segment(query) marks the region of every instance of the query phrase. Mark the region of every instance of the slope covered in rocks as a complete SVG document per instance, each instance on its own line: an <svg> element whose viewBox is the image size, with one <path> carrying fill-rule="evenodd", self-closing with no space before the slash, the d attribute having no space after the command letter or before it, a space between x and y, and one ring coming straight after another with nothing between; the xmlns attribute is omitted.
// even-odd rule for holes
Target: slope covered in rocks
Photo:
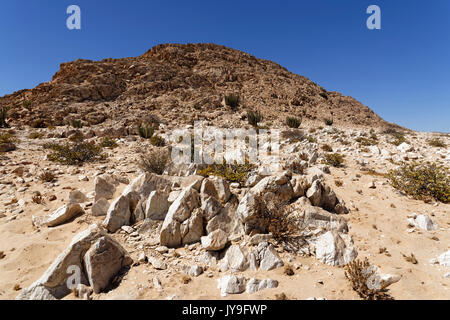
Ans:
<svg viewBox="0 0 450 320"><path fill-rule="evenodd" d="M49 82L40 84L34 89L22 90L0 98L0 106L6 106L12 109L10 116L14 123L31 124L35 127L56 126L66 124L73 118L79 118L91 124L101 123L107 119L121 120L126 123L140 121L151 112L162 117L166 122L189 123L193 120L209 120L216 124L236 126L241 118L241 113L247 109L260 110L269 125L284 121L286 116L302 116L305 121L321 121L325 118L333 119L336 124L340 123L361 126L381 127L389 125L370 109L354 99L336 92L330 92L302 76L294 74L274 62L258 59L244 52L213 44L165 44L156 46L141 56L133 58L113 59L105 59L101 61L79 60L61 64L60 69ZM233 111L223 102L224 96L230 94L238 94L241 100L238 109Z"/></svg>

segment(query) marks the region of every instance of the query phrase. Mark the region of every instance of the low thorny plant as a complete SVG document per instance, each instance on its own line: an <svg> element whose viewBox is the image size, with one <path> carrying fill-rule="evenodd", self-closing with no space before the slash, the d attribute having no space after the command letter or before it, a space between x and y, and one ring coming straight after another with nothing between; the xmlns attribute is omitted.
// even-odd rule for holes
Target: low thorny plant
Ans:
<svg viewBox="0 0 450 320"><path fill-rule="evenodd" d="M354 291L357 292L360 297L365 300L394 300L388 293L388 289L382 289L378 290L374 289L370 289L367 285L367 282L372 275L373 275L374 271L370 272L369 270L370 264L367 258L362 261L358 259L351 262L345 266L345 277L349 280Z"/></svg>

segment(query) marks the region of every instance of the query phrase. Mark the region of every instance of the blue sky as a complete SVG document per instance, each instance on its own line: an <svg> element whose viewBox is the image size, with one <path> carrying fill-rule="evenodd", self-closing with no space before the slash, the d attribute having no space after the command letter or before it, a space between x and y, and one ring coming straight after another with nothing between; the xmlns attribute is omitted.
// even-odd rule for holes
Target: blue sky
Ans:
<svg viewBox="0 0 450 320"><path fill-rule="evenodd" d="M31 88L42 82L49 81L61 63L80 58L98 60L110 57L114 58L137 56L159 43L182 43L211 42L224 45L250 53L257 57L275 61L295 73L305 76L327 89L352 96L371 108L385 119L416 130L450 132L450 0L421 1L413 0L368 1L362 0L295 0L291 1L239 0L218 1L210 0L173 1L129 0L125 1L111 0L1 0L0 7L0 96L20 89ZM66 9L71 3L81 7L82 30L71 30L66 29ZM381 7L381 30L368 30L366 26L366 8L373 3Z"/></svg>

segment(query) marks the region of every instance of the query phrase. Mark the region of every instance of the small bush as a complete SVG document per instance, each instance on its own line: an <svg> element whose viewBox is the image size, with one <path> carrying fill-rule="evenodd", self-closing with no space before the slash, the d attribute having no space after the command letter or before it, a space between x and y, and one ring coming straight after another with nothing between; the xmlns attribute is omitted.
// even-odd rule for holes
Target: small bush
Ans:
<svg viewBox="0 0 450 320"><path fill-rule="evenodd" d="M80 142L63 144L45 144L44 148L54 151L47 156L50 161L57 162L68 165L81 165L85 162L93 162L103 160L104 156L101 152L102 149L101 146L90 143Z"/></svg>
<svg viewBox="0 0 450 320"><path fill-rule="evenodd" d="M44 182L53 182L55 180L55 176L52 172L48 171L44 171L40 176L39 174L39 179Z"/></svg>
<svg viewBox="0 0 450 320"><path fill-rule="evenodd" d="M316 138L312 136L308 136L307 139L309 143L317 143L317 139Z"/></svg>
<svg viewBox="0 0 450 320"><path fill-rule="evenodd" d="M81 128L83 127L83 123L82 121L77 119L73 119L71 122L71 126L75 128Z"/></svg>
<svg viewBox="0 0 450 320"><path fill-rule="evenodd" d="M254 169L254 164L229 164L223 163L225 164L216 164L210 165L205 169L199 170L198 174L206 177L211 175L218 176L222 177L228 181L233 182L237 182L242 183L246 181L249 172Z"/></svg>
<svg viewBox="0 0 450 320"><path fill-rule="evenodd" d="M387 178L389 179L392 186L397 189L402 191L415 199L429 201L432 199L446 203L450 203L450 172L448 168L436 164L415 162L410 164L403 164L396 170L392 170L387 174Z"/></svg>
<svg viewBox="0 0 450 320"><path fill-rule="evenodd" d="M260 112L259 111L255 111L249 110L247 112L247 116L248 122L249 124L255 127L257 127L259 122L261 122L263 118Z"/></svg>
<svg viewBox="0 0 450 320"><path fill-rule="evenodd" d="M143 155L141 155L139 163L139 167L143 170L147 172L158 174L163 174L169 162L169 151L162 149L155 149Z"/></svg>
<svg viewBox="0 0 450 320"><path fill-rule="evenodd" d="M165 140L161 137L157 135L155 135L151 137L150 142L153 146L162 147L164 147L166 145Z"/></svg>
<svg viewBox="0 0 450 320"><path fill-rule="evenodd" d="M225 104L231 108L232 110L236 110L239 105L240 101L240 99L239 95L234 94L230 94L225 96Z"/></svg>
<svg viewBox="0 0 450 320"><path fill-rule="evenodd" d="M105 148L113 149L117 147L118 145L115 139L113 139L109 137L103 137L101 141L100 142L100 147Z"/></svg>
<svg viewBox="0 0 450 320"><path fill-rule="evenodd" d="M33 132L29 134L28 138L31 139L42 139L44 135L43 133L39 132Z"/></svg>
<svg viewBox="0 0 450 320"><path fill-rule="evenodd" d="M325 125L330 126L332 126L334 122L334 120L329 118L325 118L324 121Z"/></svg>
<svg viewBox="0 0 450 320"><path fill-rule="evenodd" d="M433 139L428 141L428 143L430 146L442 148L446 148L446 144L441 140L439 138L435 138Z"/></svg>
<svg viewBox="0 0 450 320"><path fill-rule="evenodd" d="M325 155L325 160L326 164L330 165L334 167L341 167L344 162L344 158L341 154L337 153L330 153Z"/></svg>
<svg viewBox="0 0 450 320"><path fill-rule="evenodd" d="M154 127L149 124L140 125L142 124L138 125L137 129L139 136L145 139L150 139L153 135L155 130Z"/></svg>
<svg viewBox="0 0 450 320"><path fill-rule="evenodd" d="M327 100L328 100L328 96L326 92L322 92L318 94L320 95L320 96Z"/></svg>
<svg viewBox="0 0 450 320"><path fill-rule="evenodd" d="M9 128L9 126L6 121L7 114L8 110L6 107L2 107L1 109L0 107L0 128Z"/></svg>
<svg viewBox="0 0 450 320"><path fill-rule="evenodd" d="M354 291L357 292L360 297L365 300L392 300L392 298L387 292L389 291L386 289L379 289L381 290L369 289L367 284L368 280L373 276L374 272L371 268L370 264L367 258L363 261L355 260L348 264L345 268L345 277L349 280Z"/></svg>
<svg viewBox="0 0 450 320"><path fill-rule="evenodd" d="M403 133L397 132L395 131L389 134L393 137L393 140L389 141L392 144L396 146L398 146L403 143L405 142L408 143L408 141L405 137Z"/></svg>
<svg viewBox="0 0 450 320"><path fill-rule="evenodd" d="M362 137L359 137L354 140L357 142L362 146L368 146L377 145L378 143L375 139Z"/></svg>
<svg viewBox="0 0 450 320"><path fill-rule="evenodd" d="M0 143L9 143L13 142L12 136L11 134L7 132L7 133L0 134Z"/></svg>
<svg viewBox="0 0 450 320"><path fill-rule="evenodd" d="M331 146L327 144L323 145L322 145L321 149L326 152L333 152L333 150Z"/></svg>
<svg viewBox="0 0 450 320"><path fill-rule="evenodd" d="M32 101L30 100L25 100L22 102L22 106L26 109L30 111L32 107Z"/></svg>
<svg viewBox="0 0 450 320"><path fill-rule="evenodd" d="M286 123L288 127L293 128L299 128L301 124L302 120L301 116L300 118L288 116L287 118L286 116Z"/></svg>

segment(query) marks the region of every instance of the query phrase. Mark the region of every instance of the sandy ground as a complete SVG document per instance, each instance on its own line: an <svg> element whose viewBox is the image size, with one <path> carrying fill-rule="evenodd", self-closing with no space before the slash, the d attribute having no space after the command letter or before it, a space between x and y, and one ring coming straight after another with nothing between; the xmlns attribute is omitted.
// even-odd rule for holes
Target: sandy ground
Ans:
<svg viewBox="0 0 450 320"><path fill-rule="evenodd" d="M119 148L110 152L109 162L77 168L57 165L45 160L46 151L39 147L45 140L31 140L21 137L18 150L1 155L0 165L0 214L3 209L6 217L0 218L0 250L6 255L0 261L0 299L15 299L21 288L25 288L38 279L53 261L68 245L75 234L85 229L92 223L102 221L102 217L92 217L90 211L59 227L35 229L31 222L32 215L43 215L56 209L68 201L68 194L71 189L78 189L87 194L93 190L94 175L99 172L114 172L131 179L136 176L135 147L144 147L136 142L121 143ZM450 204L429 204L409 198L399 193L386 183L387 179L362 173L353 158L348 157L345 168L331 168L331 175L326 175L326 180L333 188L339 198L344 200L351 210L346 216L359 258L368 257L371 263L378 265L384 272L402 275L402 279L390 287L390 294L396 299L450 299L450 278L443 277L450 269L430 264L429 260L450 249ZM94 295L95 299L275 299L276 294L285 293L289 299L306 299L311 297L331 299L360 299L344 276L344 269L322 264L313 257L304 257L281 253L284 263L299 267L293 276L286 276L281 268L267 272L246 271L243 275L260 279L269 278L279 280L278 288L260 291L255 294L243 294L221 297L216 280L223 274L212 268L186 284L181 282L182 274L170 268L163 271L156 270L149 264L142 264L131 268L118 287L110 292ZM407 217L410 213L427 214L439 225L439 230L408 232ZM47 167L58 172L57 184L42 183L35 177ZM14 218L7 203L13 198L22 199L26 202L12 209L24 209ZM129 251L134 259L138 256L135 246L124 240L123 235L119 233L114 235ZM176 250L181 254L181 258L170 258L169 261L189 264L189 253L185 247ZM12 172L16 167L25 167L30 173L24 175L25 182L19 182ZM31 198L34 191L40 191L45 199L45 204L33 204ZM407 262L401 254L417 256L418 264ZM154 288L153 281L155 275L161 282L163 289ZM380 163L376 169L380 172L387 172L386 164ZM376 189L369 189L367 184L376 179ZM343 180L343 184L340 188L334 184L335 179ZM90 181L79 181L81 175L87 176ZM58 200L48 201L49 195L55 195ZM380 252L380 248L386 248L388 254ZM356 174L361 174L360 178L354 179ZM66 299L75 298L71 294ZM23 192L18 191L25 186Z"/></svg>

